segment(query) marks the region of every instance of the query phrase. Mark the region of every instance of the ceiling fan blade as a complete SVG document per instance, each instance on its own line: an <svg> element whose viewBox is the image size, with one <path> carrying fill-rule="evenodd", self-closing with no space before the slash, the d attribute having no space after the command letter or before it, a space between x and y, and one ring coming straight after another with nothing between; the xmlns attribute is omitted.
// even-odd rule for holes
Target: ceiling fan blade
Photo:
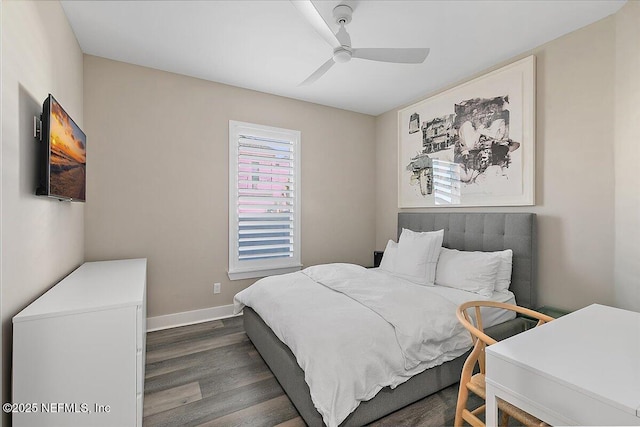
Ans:
<svg viewBox="0 0 640 427"><path fill-rule="evenodd" d="M352 57L376 61L396 63L420 63L424 62L429 53L430 49L428 48L361 48L361 49L352 49Z"/></svg>
<svg viewBox="0 0 640 427"><path fill-rule="evenodd" d="M317 80L329 70L335 63L334 59L330 58L305 80L298 85L303 86L311 84Z"/></svg>
<svg viewBox="0 0 640 427"><path fill-rule="evenodd" d="M341 46L340 42L338 40L313 4L310 0L291 0L291 2L309 23L316 31L319 34L335 49Z"/></svg>

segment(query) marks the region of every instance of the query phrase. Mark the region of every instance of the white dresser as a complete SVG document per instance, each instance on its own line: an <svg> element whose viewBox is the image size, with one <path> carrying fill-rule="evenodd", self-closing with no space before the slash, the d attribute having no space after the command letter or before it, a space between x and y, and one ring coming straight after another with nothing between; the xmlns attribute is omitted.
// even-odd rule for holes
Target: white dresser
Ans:
<svg viewBox="0 0 640 427"><path fill-rule="evenodd" d="M12 383L13 427L60 426L142 426L146 333L146 258L85 263L13 318L13 378Z"/></svg>

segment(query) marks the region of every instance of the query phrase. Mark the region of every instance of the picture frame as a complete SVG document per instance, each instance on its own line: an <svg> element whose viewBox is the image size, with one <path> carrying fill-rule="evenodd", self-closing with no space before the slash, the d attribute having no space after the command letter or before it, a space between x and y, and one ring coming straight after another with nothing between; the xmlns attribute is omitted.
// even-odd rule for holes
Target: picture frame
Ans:
<svg viewBox="0 0 640 427"><path fill-rule="evenodd" d="M398 208L491 206L514 206L535 205L535 57L530 56L402 109L398 113Z"/></svg>

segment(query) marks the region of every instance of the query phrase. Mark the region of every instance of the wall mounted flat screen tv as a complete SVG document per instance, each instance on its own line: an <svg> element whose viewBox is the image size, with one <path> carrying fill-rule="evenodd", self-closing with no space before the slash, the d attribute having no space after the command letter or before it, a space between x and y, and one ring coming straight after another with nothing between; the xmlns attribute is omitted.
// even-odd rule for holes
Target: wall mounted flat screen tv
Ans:
<svg viewBox="0 0 640 427"><path fill-rule="evenodd" d="M86 135L66 112L53 96L49 95L43 103L42 124L39 164L40 169L38 187L35 194L70 201L85 201L86 173Z"/></svg>

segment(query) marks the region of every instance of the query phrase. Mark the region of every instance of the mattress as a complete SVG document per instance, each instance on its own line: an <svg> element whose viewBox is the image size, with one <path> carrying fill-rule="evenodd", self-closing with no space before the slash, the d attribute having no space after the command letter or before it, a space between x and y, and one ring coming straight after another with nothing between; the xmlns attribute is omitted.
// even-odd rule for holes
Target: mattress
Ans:
<svg viewBox="0 0 640 427"><path fill-rule="evenodd" d="M263 279L235 296L236 312L246 305L256 310L278 337L293 351L309 385L313 402L328 426L338 425L363 401L371 399L384 386L396 387L424 370L456 358L466 352L471 345L471 338L455 317L455 309L460 303L479 298L476 294L438 286L420 286L392 275L347 264L332 264L312 267L300 272ZM500 316L493 316L496 322L501 322ZM510 296L496 296L502 300Z"/></svg>

